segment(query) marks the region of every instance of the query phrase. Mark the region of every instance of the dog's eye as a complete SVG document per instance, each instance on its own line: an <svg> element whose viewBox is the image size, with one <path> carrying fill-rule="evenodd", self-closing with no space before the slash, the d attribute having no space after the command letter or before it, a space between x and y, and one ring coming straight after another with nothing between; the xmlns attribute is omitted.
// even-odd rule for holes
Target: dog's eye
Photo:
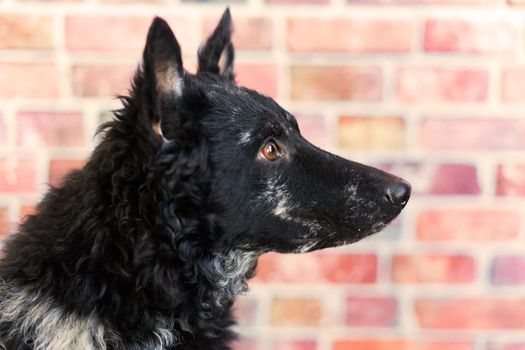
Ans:
<svg viewBox="0 0 525 350"><path fill-rule="evenodd" d="M279 156L279 149L275 142L273 141L268 141L263 147L261 151L262 155L267 159L271 161L276 161Z"/></svg>

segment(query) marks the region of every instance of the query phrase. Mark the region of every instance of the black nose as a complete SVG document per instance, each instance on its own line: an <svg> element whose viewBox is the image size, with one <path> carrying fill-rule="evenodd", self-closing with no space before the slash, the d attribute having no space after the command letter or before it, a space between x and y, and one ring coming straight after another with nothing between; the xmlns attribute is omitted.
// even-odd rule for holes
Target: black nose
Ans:
<svg viewBox="0 0 525 350"><path fill-rule="evenodd" d="M390 185L386 190L386 197L389 202L397 206L403 206L407 203L411 193L411 188L410 184L404 181L401 181Z"/></svg>

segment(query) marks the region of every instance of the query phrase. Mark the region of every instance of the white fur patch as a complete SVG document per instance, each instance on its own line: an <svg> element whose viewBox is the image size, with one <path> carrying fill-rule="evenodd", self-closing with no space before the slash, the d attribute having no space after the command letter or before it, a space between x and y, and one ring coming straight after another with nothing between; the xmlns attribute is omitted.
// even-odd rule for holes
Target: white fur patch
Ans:
<svg viewBox="0 0 525 350"><path fill-rule="evenodd" d="M252 136L251 132L244 132L240 134L240 136L238 144L242 145L247 143L251 140Z"/></svg>
<svg viewBox="0 0 525 350"><path fill-rule="evenodd" d="M164 93L173 93L177 96L182 96L183 88L183 80L176 68L176 67L170 64L160 64L156 69L156 85L158 91Z"/></svg>

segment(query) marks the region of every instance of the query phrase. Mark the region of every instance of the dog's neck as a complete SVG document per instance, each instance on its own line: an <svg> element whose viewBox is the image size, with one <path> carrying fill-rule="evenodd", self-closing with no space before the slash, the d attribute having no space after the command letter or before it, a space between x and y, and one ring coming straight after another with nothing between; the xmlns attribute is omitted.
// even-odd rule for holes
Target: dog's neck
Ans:
<svg viewBox="0 0 525 350"><path fill-rule="evenodd" d="M56 301L53 296L43 295L26 287L15 286L0 279L0 349L9 349L8 337L12 336L32 345L34 349L58 350L69 349L84 350L107 349L140 349L149 350L178 349L177 344L184 343L184 327L179 324L178 315L168 313L157 318L156 325L135 344L127 340L107 321L94 311L90 314L81 316L74 311L66 311L65 307ZM208 281L209 289L200 291L201 295L191 296L198 302L196 315L203 319L198 322L205 322L209 326L213 318L223 314L228 316L231 304L237 296L247 290L247 281L254 271L258 255L253 253L239 250L230 250L223 253L216 253L201 262L202 266L195 266L200 270L199 277ZM10 329L11 335L2 334L2 327ZM180 349L189 349L193 347L184 345ZM215 331L220 332L225 330L218 327ZM227 327L232 323L226 318ZM217 335L209 334L210 339ZM194 325L191 330L195 331Z"/></svg>

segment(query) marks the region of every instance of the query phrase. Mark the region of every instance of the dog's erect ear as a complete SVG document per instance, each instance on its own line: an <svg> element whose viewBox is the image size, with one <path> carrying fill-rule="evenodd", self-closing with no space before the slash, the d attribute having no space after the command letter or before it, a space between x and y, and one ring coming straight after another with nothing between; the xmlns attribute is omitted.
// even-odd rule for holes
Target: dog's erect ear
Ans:
<svg viewBox="0 0 525 350"><path fill-rule="evenodd" d="M182 95L183 87L184 72L181 55L181 49L172 31L169 26L163 19L156 17L151 25L148 33L147 40L143 55L143 66L144 78L147 83L147 88L151 105L151 120L154 130L161 135L160 124L162 117L162 101L167 98L177 98Z"/></svg>
<svg viewBox="0 0 525 350"><path fill-rule="evenodd" d="M234 59L234 48L231 41L232 29L232 18L228 7L224 13L219 23L212 34L198 52L199 68L198 72L208 72L218 74L234 81L233 63Z"/></svg>

